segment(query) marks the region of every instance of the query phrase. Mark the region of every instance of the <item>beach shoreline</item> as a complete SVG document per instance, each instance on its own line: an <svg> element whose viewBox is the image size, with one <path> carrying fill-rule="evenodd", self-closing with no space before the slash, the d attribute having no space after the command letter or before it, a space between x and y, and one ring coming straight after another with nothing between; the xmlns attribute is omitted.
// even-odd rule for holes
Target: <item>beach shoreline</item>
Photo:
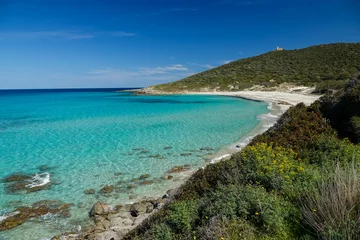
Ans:
<svg viewBox="0 0 360 240"><path fill-rule="evenodd" d="M265 132L276 123L281 116L292 106L294 106L300 103L304 103L307 107L310 105L321 97L321 95L315 95L310 93L315 89L306 87L300 87L301 91L293 92L292 88L287 91L250 91L250 90L231 92L219 92L215 91L205 92L187 92L183 94L196 95L213 95L233 97L241 98L247 100L264 102L268 104L269 113L257 116L260 121L253 129L234 143L229 145L223 146L218 152L213 155L208 156L210 163L215 163L223 160L230 159L232 155L240 151L250 143L253 138Z"/></svg>
<svg viewBox="0 0 360 240"><path fill-rule="evenodd" d="M264 102L268 104L268 108L270 111L268 113L257 116L260 121L253 129L243 136L237 141L229 145L224 146L218 151L215 154L207 156L208 164L213 164L225 160L230 159L232 155L239 152L250 143L254 137L265 132L271 127L275 125L278 120L291 106L295 106L299 103L304 103L306 106L311 104L321 97L320 95L316 95L308 94L309 89L307 87L304 92L298 93L285 92L275 91L271 92L265 91L249 91L227 92L197 92L175 93L173 94L204 95L212 95L234 97L248 100ZM119 224L113 226L109 229L107 229L102 232L96 232L96 226L88 231L92 232L92 236L96 239L102 239L110 236L115 238L113 239L121 239L128 232L140 225L143 221L156 212L155 210L150 214L141 215L131 224L125 224L127 218L129 218L129 212L121 212L116 219L123 219L117 223ZM197 170L192 170L183 173L189 176L187 179L193 175ZM148 94L152 96L157 94ZM174 189L170 189L169 191L174 191ZM63 237L67 240L66 236ZM137 202L133 204L138 204Z"/></svg>

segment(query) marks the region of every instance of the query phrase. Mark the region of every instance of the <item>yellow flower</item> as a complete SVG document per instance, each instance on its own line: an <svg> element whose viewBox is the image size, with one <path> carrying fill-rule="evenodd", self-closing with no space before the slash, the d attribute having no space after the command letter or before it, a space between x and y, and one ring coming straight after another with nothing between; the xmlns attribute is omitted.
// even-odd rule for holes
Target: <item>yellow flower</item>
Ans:
<svg viewBox="0 0 360 240"><path fill-rule="evenodd" d="M259 213L257 212L255 212L255 215L259 215Z"/></svg>

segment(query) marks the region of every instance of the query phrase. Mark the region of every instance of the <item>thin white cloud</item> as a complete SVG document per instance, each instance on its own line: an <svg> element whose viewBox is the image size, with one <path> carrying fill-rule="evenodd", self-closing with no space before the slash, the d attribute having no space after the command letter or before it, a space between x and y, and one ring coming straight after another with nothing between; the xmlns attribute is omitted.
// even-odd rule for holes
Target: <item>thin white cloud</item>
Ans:
<svg viewBox="0 0 360 240"><path fill-rule="evenodd" d="M234 60L223 60L219 61L219 64L223 64L221 65L227 64L233 61Z"/></svg>
<svg viewBox="0 0 360 240"><path fill-rule="evenodd" d="M140 68L132 70L126 70L113 68L93 69L88 71L86 75L79 78L79 80L87 81L86 80L99 82L105 82L122 85L131 86L143 86L172 81L178 80L189 76L195 74L195 73L187 68L180 64L176 64L168 66L163 67L147 68Z"/></svg>
<svg viewBox="0 0 360 240"><path fill-rule="evenodd" d="M72 40L81 39L89 39L97 37L104 37L108 36L113 37L131 37L136 35L135 33L120 31L97 32L70 31L32 31L22 32L18 31L20 32L0 32L0 38L55 38L59 38Z"/></svg>
<svg viewBox="0 0 360 240"><path fill-rule="evenodd" d="M203 68L211 69L217 67L210 64L201 64L197 63L189 62L187 64L200 67Z"/></svg>
<svg viewBox="0 0 360 240"><path fill-rule="evenodd" d="M140 72L145 75L163 74L173 71L188 71L188 68L187 68L180 64L175 64L173 65L168 66L164 67L148 68L140 68Z"/></svg>

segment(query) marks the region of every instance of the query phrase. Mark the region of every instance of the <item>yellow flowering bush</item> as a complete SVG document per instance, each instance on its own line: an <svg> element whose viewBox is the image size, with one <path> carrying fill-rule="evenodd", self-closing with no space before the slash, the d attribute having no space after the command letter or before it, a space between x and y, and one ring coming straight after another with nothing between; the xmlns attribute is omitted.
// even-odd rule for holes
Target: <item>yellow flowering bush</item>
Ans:
<svg viewBox="0 0 360 240"><path fill-rule="evenodd" d="M282 190L286 186L292 185L294 182L306 177L305 171L306 165L299 159L297 154L292 150L277 146L272 146L272 144L260 143L253 146L249 146L242 151L241 155L247 180L253 183L263 185L266 189L275 191Z"/></svg>

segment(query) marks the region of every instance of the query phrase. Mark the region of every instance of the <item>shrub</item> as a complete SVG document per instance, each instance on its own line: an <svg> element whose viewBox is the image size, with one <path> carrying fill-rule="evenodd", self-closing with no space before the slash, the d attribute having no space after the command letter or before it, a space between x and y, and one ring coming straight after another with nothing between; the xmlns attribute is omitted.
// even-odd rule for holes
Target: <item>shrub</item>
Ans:
<svg viewBox="0 0 360 240"><path fill-rule="evenodd" d="M339 92L335 95L326 95L320 99L321 104L320 109L323 114L331 123L332 127L336 129L341 137L345 137L349 138L353 142L357 143L359 139L359 136L356 131L357 122L359 122L355 120L360 116L360 77L357 78L350 81L348 85L344 90Z"/></svg>
<svg viewBox="0 0 360 240"><path fill-rule="evenodd" d="M296 187L300 184L307 182L312 179L312 173L307 172L307 168L311 168L311 166L307 166L298 158L296 153L292 150L266 144L267 143L259 143L259 144L245 148L241 153L243 161L243 168L245 172L244 174L248 181L264 186L268 190L273 190L278 191L285 190L288 196L295 196L294 192Z"/></svg>
<svg viewBox="0 0 360 240"><path fill-rule="evenodd" d="M202 202L200 210L200 216L205 223L211 224L211 220L215 217L225 219L237 221L238 220L246 220L260 231L272 236L276 236L280 239L284 239L292 234L291 233L295 228L291 229L290 226L292 222L291 218L296 216L296 210L293 205L275 194L266 192L264 188L256 186L250 186L228 185L224 186L220 185L217 190L209 194Z"/></svg>
<svg viewBox="0 0 360 240"><path fill-rule="evenodd" d="M358 116L353 116L350 120L351 129L354 134L354 139L356 143L360 143L360 117Z"/></svg>
<svg viewBox="0 0 360 240"><path fill-rule="evenodd" d="M198 234L199 235L199 239L204 240L216 240L223 239L230 240L237 239L254 240L259 239L256 235L256 229L250 224L246 220L233 219L229 220L225 218L215 217L210 219L209 223L200 230Z"/></svg>
<svg viewBox="0 0 360 240"><path fill-rule="evenodd" d="M358 168L353 164L348 167L342 169L338 163L333 176L319 183L316 190L312 195L308 193L300 199L303 214L305 222L323 239L358 239L360 235L360 230L359 226L360 220L360 183L358 173Z"/></svg>
<svg viewBox="0 0 360 240"><path fill-rule="evenodd" d="M171 228L175 233L189 233L198 217L198 205L197 201L176 201L176 202L169 204L167 212L166 221L166 222Z"/></svg>
<svg viewBox="0 0 360 240"><path fill-rule="evenodd" d="M303 151L302 157L307 160L307 162L311 164L315 164L323 166L328 166L332 167L336 162L340 162L344 164L351 162L355 159L360 159L360 146L355 145L351 143L348 139L339 140L336 136L321 135L317 140L310 143L305 151Z"/></svg>
<svg viewBox="0 0 360 240"><path fill-rule="evenodd" d="M328 135L333 135L334 131L331 127L322 116L320 112L315 108L307 108L304 104L300 103L294 107L292 107L279 119L278 123L263 134L255 137L251 144L252 145L259 143L259 142L268 143L268 144L273 143L279 146L292 149L296 152L301 153L303 149L306 149L308 143L313 141L317 139L319 135L325 134Z"/></svg>
<svg viewBox="0 0 360 240"><path fill-rule="evenodd" d="M151 229L147 232L144 238L147 239L152 240L150 239L165 240L172 240L173 238L173 234L171 228L165 224L162 223L158 225L153 225Z"/></svg>

